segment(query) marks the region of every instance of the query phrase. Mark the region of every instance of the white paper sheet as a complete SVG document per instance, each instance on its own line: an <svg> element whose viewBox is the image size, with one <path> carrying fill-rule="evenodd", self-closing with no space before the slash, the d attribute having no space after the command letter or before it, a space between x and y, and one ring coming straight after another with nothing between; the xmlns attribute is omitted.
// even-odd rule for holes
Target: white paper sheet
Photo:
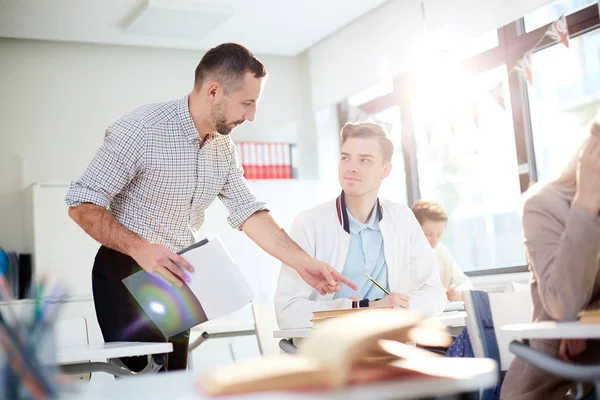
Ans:
<svg viewBox="0 0 600 400"><path fill-rule="evenodd" d="M187 284L201 304L209 320L229 314L242 308L252 301L254 294L238 267L218 236L210 236L206 244L180 252L181 256L189 262L196 270L192 273L184 271L192 280Z"/></svg>

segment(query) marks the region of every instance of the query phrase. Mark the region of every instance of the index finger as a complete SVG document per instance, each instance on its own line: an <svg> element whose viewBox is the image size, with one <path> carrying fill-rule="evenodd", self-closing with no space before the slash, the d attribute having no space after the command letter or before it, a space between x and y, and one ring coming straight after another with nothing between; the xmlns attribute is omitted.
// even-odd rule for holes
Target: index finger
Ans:
<svg viewBox="0 0 600 400"><path fill-rule="evenodd" d="M194 269L188 261L178 254L174 253L171 254L169 258L179 267L182 269L186 269L190 272L194 272Z"/></svg>
<svg viewBox="0 0 600 400"><path fill-rule="evenodd" d="M338 271L336 270L332 270L332 274L335 279L340 282L346 285L352 289L354 290L358 290L358 289L357 285L353 283L350 279L343 275Z"/></svg>
<svg viewBox="0 0 600 400"><path fill-rule="evenodd" d="M332 274L329 270L330 267L328 266L324 266L320 268L320 272L323 277L324 277L327 283L331 286L335 286L335 282L333 278Z"/></svg>

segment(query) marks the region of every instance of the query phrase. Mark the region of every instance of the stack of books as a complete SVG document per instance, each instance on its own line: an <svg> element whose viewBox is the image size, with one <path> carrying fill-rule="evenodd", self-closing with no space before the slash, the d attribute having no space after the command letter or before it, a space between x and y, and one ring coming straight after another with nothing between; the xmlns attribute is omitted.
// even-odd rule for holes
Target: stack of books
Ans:
<svg viewBox="0 0 600 400"><path fill-rule="evenodd" d="M311 320L314 326L323 322L336 318L365 312L369 310L380 309L392 309L392 306L385 306L383 307L369 307L363 308L343 309L335 310L317 311L313 312L313 317Z"/></svg>

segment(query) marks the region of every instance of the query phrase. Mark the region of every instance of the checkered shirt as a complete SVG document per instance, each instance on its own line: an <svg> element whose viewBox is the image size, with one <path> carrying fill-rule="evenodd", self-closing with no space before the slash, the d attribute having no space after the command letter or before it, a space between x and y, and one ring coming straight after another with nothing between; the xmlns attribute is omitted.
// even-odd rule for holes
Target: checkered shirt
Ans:
<svg viewBox="0 0 600 400"><path fill-rule="evenodd" d="M188 106L188 95L179 100L143 106L122 118L108 128L102 145L81 178L71 184L66 196L67 206L76 206L82 203L91 203L107 208L117 220L127 228L151 242L160 243L176 251L188 246L198 239L198 232L204 221L205 211L217 196L231 213L227 219L232 227L239 229L243 222L255 212L267 209L265 204L258 201L249 188L236 153L236 148L230 137L217 134L210 135L200 149L200 137L191 117Z"/></svg>

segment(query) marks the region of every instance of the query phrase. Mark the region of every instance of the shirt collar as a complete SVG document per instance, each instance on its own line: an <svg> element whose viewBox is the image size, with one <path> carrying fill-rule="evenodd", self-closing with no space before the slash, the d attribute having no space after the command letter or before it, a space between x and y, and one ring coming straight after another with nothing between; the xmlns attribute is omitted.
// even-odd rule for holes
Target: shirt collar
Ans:
<svg viewBox="0 0 600 400"><path fill-rule="evenodd" d="M350 221L349 214L346 207L345 199L345 195L343 190L336 200L336 209L339 222L347 233L350 233ZM376 226L377 231L379 228L379 223L383 218L383 209L378 198L376 203L375 208L371 214L371 218L368 224L371 229L376 229L371 226ZM375 225L369 225L373 219Z"/></svg>
<svg viewBox="0 0 600 400"><path fill-rule="evenodd" d="M185 95L179 102L177 111L185 137L192 143L199 143L200 139L200 135L195 126L189 110L189 95Z"/></svg>
<svg viewBox="0 0 600 400"><path fill-rule="evenodd" d="M369 229L375 231L380 231L379 225L379 221L377 217L378 212L371 212L371 214L368 221L364 224L354 218L352 214L348 211L349 229L350 233L354 234L358 234L365 229ZM377 205L374 206L377 207Z"/></svg>

